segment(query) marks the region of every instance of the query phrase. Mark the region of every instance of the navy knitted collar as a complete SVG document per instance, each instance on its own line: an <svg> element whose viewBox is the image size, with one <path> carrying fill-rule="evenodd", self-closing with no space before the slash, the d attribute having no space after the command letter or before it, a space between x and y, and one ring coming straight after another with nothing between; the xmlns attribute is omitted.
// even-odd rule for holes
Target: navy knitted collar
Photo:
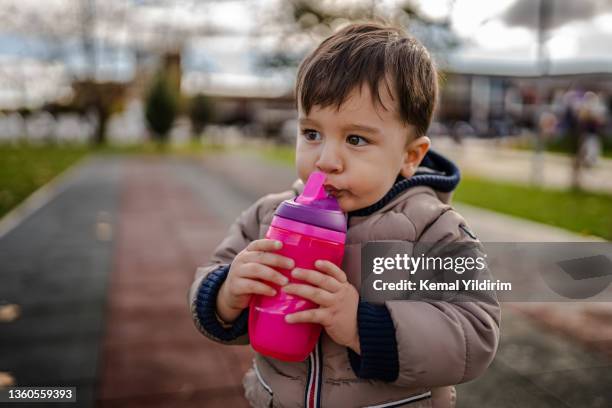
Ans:
<svg viewBox="0 0 612 408"><path fill-rule="evenodd" d="M435 190L443 192L450 192L454 190L460 181L460 172L456 165L437 152L429 150L421 163L420 168L425 168L424 171L418 171L415 175L408 179L399 174L393 186L384 197L375 203L367 207L349 212L347 217L360 216L368 216L379 210L400 194L412 187L425 185L431 187Z"/></svg>

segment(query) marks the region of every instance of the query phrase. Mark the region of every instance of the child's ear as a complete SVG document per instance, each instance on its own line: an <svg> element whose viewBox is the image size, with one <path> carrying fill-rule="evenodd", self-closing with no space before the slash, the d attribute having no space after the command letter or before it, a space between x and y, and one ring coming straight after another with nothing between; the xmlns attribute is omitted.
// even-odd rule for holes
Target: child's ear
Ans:
<svg viewBox="0 0 612 408"><path fill-rule="evenodd" d="M431 140L426 136L421 136L410 142L406 147L404 154L404 160L400 172L405 178L409 178L413 176L421 162L431 146Z"/></svg>

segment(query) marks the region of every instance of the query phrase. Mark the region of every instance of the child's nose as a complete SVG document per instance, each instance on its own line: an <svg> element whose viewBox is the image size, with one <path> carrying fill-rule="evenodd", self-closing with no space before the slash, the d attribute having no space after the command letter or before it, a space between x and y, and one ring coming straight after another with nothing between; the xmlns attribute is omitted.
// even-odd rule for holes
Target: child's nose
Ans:
<svg viewBox="0 0 612 408"><path fill-rule="evenodd" d="M319 157L315 165L318 170L327 173L337 173L342 171L342 162L341 158L336 149L332 146L328 146L324 146Z"/></svg>

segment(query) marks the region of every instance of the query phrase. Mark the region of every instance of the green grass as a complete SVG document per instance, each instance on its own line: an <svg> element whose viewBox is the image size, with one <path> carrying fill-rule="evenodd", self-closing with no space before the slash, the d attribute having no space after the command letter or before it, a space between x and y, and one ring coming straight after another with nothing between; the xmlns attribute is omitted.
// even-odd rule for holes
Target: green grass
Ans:
<svg viewBox="0 0 612 408"><path fill-rule="evenodd" d="M551 189L511 183L492 181L470 176L464 176L454 195L454 200L535 221L559 227L583 234L598 236L612 241L612 195L579 191L571 191Z"/></svg>
<svg viewBox="0 0 612 408"><path fill-rule="evenodd" d="M269 160L287 164L294 165L295 161L295 147L291 146L275 146L273 147L268 147L261 150L261 151L257 153L262 155Z"/></svg>
<svg viewBox="0 0 612 408"><path fill-rule="evenodd" d="M73 164L79 159L88 154L107 155L171 155L185 157L200 157L204 154L213 153L224 150L224 146L191 142L183 145L171 146L163 146L156 143L149 142L122 146L105 145L94 148L83 145L36 145L24 143L20 144L0 144L0 218L7 213L40 187Z"/></svg>
<svg viewBox="0 0 612 408"><path fill-rule="evenodd" d="M548 152L572 156L575 154L569 138L563 137L552 140L548 140L545 145L545 150ZM612 158L612 135L608 135L600 139L601 143L601 156L605 158ZM535 148L534 140L516 142L513 147L519 150L534 150Z"/></svg>
<svg viewBox="0 0 612 408"><path fill-rule="evenodd" d="M84 147L64 146L60 147L21 145L0 145L0 217L2 217L38 188L47 183L53 178L85 155L88 150Z"/></svg>
<svg viewBox="0 0 612 408"><path fill-rule="evenodd" d="M460 184L453 197L454 201L461 202L483 208L555 226L586 235L595 235L612 241L612 195L599 193L558 190L527 185L493 181L478 177L464 175ZM268 159L293 165L294 161L293 148L280 147L267 149L261 154Z"/></svg>

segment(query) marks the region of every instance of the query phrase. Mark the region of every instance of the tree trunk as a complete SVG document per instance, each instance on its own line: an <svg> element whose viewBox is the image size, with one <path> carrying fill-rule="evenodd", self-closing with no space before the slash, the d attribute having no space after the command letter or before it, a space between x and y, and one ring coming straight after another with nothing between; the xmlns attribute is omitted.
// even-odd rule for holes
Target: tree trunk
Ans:
<svg viewBox="0 0 612 408"><path fill-rule="evenodd" d="M106 141L106 132L107 124L109 117L108 112L104 109L99 107L95 110L98 116L98 124L95 131L93 143L97 146L103 145Z"/></svg>

